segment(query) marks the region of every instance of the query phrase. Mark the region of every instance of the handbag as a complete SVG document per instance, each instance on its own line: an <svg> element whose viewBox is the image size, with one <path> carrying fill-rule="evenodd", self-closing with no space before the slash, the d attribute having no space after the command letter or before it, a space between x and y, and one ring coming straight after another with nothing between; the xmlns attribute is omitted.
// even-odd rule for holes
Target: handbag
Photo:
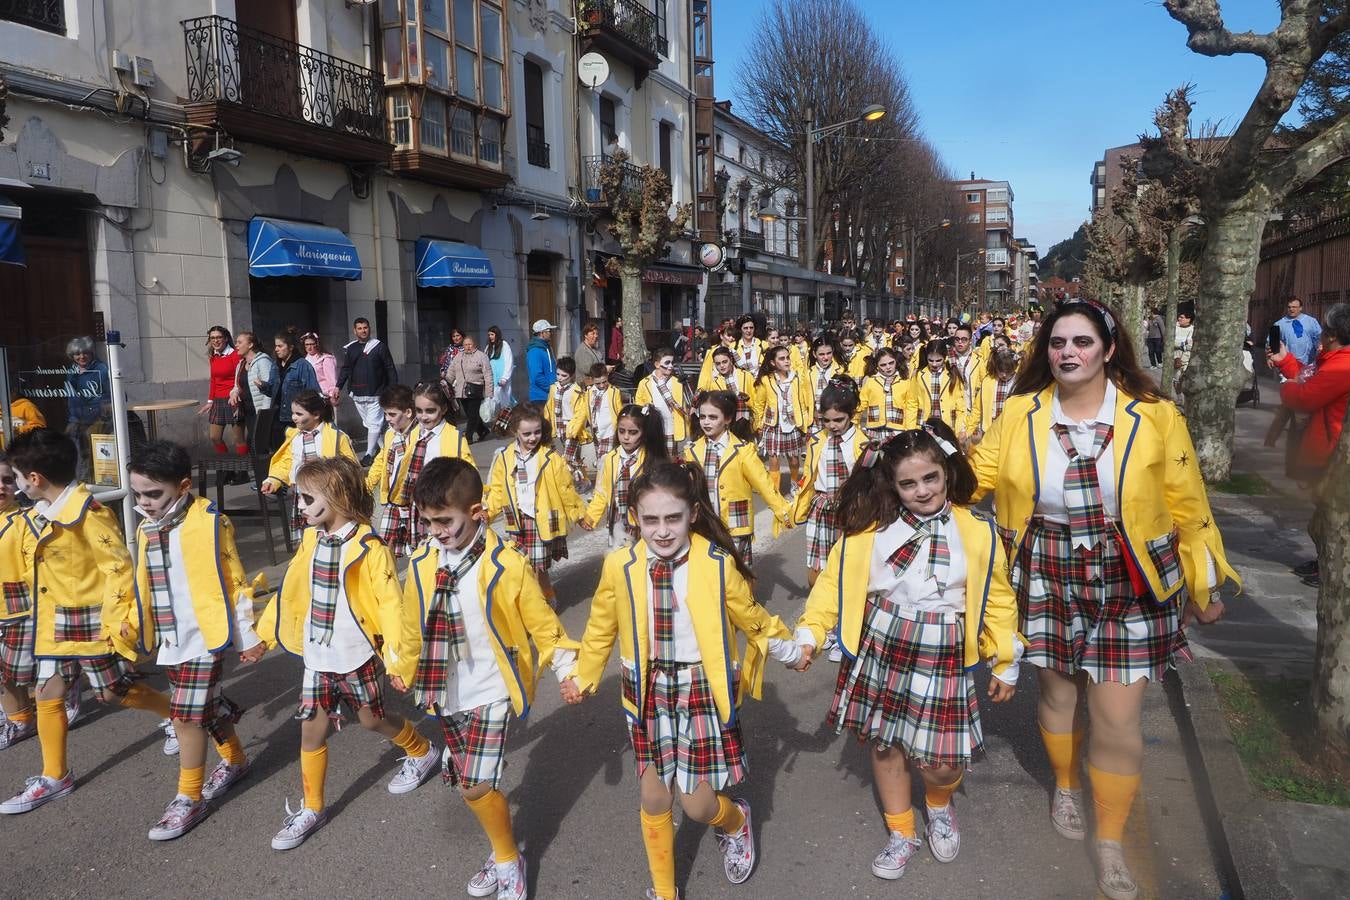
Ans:
<svg viewBox="0 0 1350 900"><path fill-rule="evenodd" d="M485 385L480 383L466 382L464 386L464 395L465 399L482 399L485 395Z"/></svg>

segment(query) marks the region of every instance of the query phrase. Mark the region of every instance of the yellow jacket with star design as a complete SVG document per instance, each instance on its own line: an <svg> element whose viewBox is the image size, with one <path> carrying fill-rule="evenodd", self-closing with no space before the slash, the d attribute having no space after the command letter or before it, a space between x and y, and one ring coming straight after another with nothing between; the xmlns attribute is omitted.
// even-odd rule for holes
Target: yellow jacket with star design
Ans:
<svg viewBox="0 0 1350 900"><path fill-rule="evenodd" d="M292 427L287 429L283 442L275 452L269 464L268 480L280 485L290 485L293 462L292 445L297 429ZM349 437L345 433L328 423L320 425L319 456L325 458L341 455L354 461L358 461Z"/></svg>
<svg viewBox="0 0 1350 900"><path fill-rule="evenodd" d="M397 463L392 479L387 480L388 492L381 502L407 506L412 500L408 482L408 474L414 448L422 434L421 424L415 424L408 432L405 451ZM435 439L437 447L435 458L459 458L477 467L470 446L459 429L446 420ZM366 479L368 486L379 501L379 492L386 485L388 441L393 437L392 429L386 429L385 442L375 457Z"/></svg>
<svg viewBox="0 0 1350 900"><path fill-rule="evenodd" d="M535 520L540 539L546 541L566 536L572 524L585 514L585 506L577 492L570 473L562 457L550 448L540 446L537 451L540 461L534 484L535 496ZM520 511L515 478L518 444L513 440L498 451L492 460L484 498L484 503L488 522L493 521L498 514L504 514L508 530L518 530Z"/></svg>
<svg viewBox="0 0 1350 900"><path fill-rule="evenodd" d="M669 388L675 407L672 411L673 440L678 443L689 438L688 404L693 399L687 396L684 385L679 378L673 376L665 382ZM640 406L653 404L653 397L660 393L660 388L654 383L654 376L648 376L642 379L635 392L634 403Z"/></svg>
<svg viewBox="0 0 1350 900"><path fill-rule="evenodd" d="M741 441L729 434L728 448L719 461L717 481L718 513L734 537L753 535L753 518L752 491L757 492L773 512L776 521L786 520L790 507L780 494L752 444ZM685 449L686 458L704 467L707 454L707 439L705 435Z"/></svg>

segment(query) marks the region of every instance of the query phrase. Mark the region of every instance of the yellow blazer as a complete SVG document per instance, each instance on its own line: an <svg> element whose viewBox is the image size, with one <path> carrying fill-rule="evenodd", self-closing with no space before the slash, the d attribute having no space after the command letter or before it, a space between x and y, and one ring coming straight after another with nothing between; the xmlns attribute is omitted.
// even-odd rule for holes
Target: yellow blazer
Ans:
<svg viewBox="0 0 1350 900"><path fill-rule="evenodd" d="M862 380L859 395L859 410L857 419L863 428L873 430L896 426L888 425L886 418L886 389L883 379L878 374ZM896 377L890 388L891 404L900 411L902 416L901 427L915 427L915 420L909 418L911 379Z"/></svg>
<svg viewBox="0 0 1350 900"><path fill-rule="evenodd" d="M326 458L340 455L359 462L348 436L331 424L325 423L320 426L319 456ZM281 445L275 452L269 465L268 480L275 482L279 485L289 485L293 460L292 453L292 441L296 434L297 428L287 428L285 438Z"/></svg>
<svg viewBox="0 0 1350 900"><path fill-rule="evenodd" d="M965 507L953 506L952 513L967 561L966 582L964 663L968 669L983 660L993 661L995 673L1001 673L1013 662L1018 606L1008 580L1006 558L993 521ZM796 627L810 629L818 649L822 646L827 632L834 632L844 653L851 659L858 655L866 611L872 552L876 527L857 534L843 536L831 550L825 566L810 593L805 610Z"/></svg>
<svg viewBox="0 0 1350 900"><path fill-rule="evenodd" d="M366 477L366 483L377 504L390 503L395 481L389 477L387 457L387 450L398 433L391 427L386 427L383 433L380 449L375 456ZM407 437L410 438L416 426L415 422L408 428Z"/></svg>
<svg viewBox="0 0 1350 900"><path fill-rule="evenodd" d="M813 362L804 373L804 379L811 391L813 413L815 409L815 402L819 394L816 388L817 383L821 375L820 367ZM843 366L836 360L830 364L828 377L833 377L845 373Z"/></svg>
<svg viewBox="0 0 1350 900"><path fill-rule="evenodd" d="M253 590L245 574L236 545L232 522L205 498L195 497L179 530L185 558L172 564L185 566L194 614L210 653L215 653L236 645L236 603L246 603L252 619ZM146 540L137 541L135 599L137 645L142 653L151 653L161 642L156 630L146 557Z"/></svg>
<svg viewBox="0 0 1350 900"><path fill-rule="evenodd" d="M770 638L791 639L786 625L754 600L752 590L727 552L696 533L691 535L686 602L693 624L703 666L721 722L728 726L735 724L737 709L746 695L759 699ZM593 693L601 679L616 638L619 642L623 709L630 719L641 722L650 655L649 632L650 599L646 596L647 545L639 540L634 546L613 551L606 557L581 644L576 673L580 690ZM746 637L744 659L740 659L738 631Z"/></svg>
<svg viewBox="0 0 1350 900"><path fill-rule="evenodd" d="M1191 600L1203 609L1209 602L1208 558L1214 559L1218 585L1228 578L1240 585L1240 578L1226 560L1222 538L1215 524L1184 418L1172 402L1143 402L1118 389L1113 440L1115 486L1127 550L1146 579L1156 602ZM1015 560L1038 502L1046 451L1053 434L1051 428L1052 386L1036 394L1012 396L970 457L979 481L976 499L993 490L999 528L1015 549L1010 556Z"/></svg>
<svg viewBox="0 0 1350 900"><path fill-rule="evenodd" d="M763 339L755 338L751 346L756 348L752 367L748 370L753 376L757 375L769 346L768 342ZM735 355L737 368L743 368L745 363L744 353L746 348L742 341L739 337L731 349Z"/></svg>
<svg viewBox="0 0 1350 900"><path fill-rule="evenodd" d="M997 394L998 380L986 375L979 383L979 387L975 394L975 405L976 415L972 418L982 432L987 433L991 427L994 420L994 406ZM1012 399L1010 390L1005 402L1005 410L1008 402Z"/></svg>
<svg viewBox="0 0 1350 900"><path fill-rule="evenodd" d="M28 567L25 563L23 552L23 536L28 524L23 510L16 505L0 514L0 591L3 595L0 605L0 622L29 616L31 608L31 594L29 590Z"/></svg>
<svg viewBox="0 0 1350 900"><path fill-rule="evenodd" d="M554 433L558 438L571 437L573 428L579 428L584 432L586 425L585 388L574 381L562 387L564 410L570 410L565 430L557 419L555 412L560 386L556 383L550 387L547 400L544 405L545 418L552 427Z"/></svg>
<svg viewBox="0 0 1350 900"><path fill-rule="evenodd" d="M690 399L686 395L684 386L679 378L673 376L667 381L675 406L673 413L673 437L676 442L685 441L689 436L689 426L687 409ZM641 381L636 390L634 401L637 405L651 404L655 394L660 393L659 389L652 385L652 377L648 376Z"/></svg>
<svg viewBox="0 0 1350 900"><path fill-rule="evenodd" d="M132 561L115 514L92 497L85 485L77 484L60 507L48 510L49 526L39 533L30 516L26 518L22 550L26 570L32 573L29 586L33 603L35 637L34 652L37 657L95 657L115 652L133 661L137 657L134 640L121 637L121 624L135 622L132 618L133 586Z"/></svg>
<svg viewBox="0 0 1350 900"><path fill-rule="evenodd" d="M714 353L720 347L725 345L718 343L712 346L705 352L700 369L700 374L698 384L700 389L704 389L700 386L706 378L710 377L711 373L715 372L715 366L713 358ZM727 348L732 351L734 360L736 358L735 347L732 346Z"/></svg>
<svg viewBox="0 0 1350 900"><path fill-rule="evenodd" d="M756 381L751 396L752 427L757 432L769 427L778 428L778 409L776 375L769 375ZM790 395L795 423L801 432L808 433L815 419L815 403L810 382L795 372L796 376Z"/></svg>
<svg viewBox="0 0 1350 900"><path fill-rule="evenodd" d="M871 349L864 344L858 344L853 355L844 365L845 372L857 382L861 382L866 374L867 363L872 353Z"/></svg>
<svg viewBox="0 0 1350 900"><path fill-rule="evenodd" d="M537 451L541 459L535 483L535 517L540 538L546 542L566 535L570 526L584 514L585 506L577 493L569 471L561 456L548 447L541 446ZM497 452L491 465L485 499L486 512L490 523L500 513L504 513L508 529L517 530L520 512L515 492L516 441L512 441Z"/></svg>
<svg viewBox="0 0 1350 900"><path fill-rule="evenodd" d="M788 503L779 493L752 444L741 441L731 434L727 453L720 460L717 489L719 505L718 512L733 536L748 536L753 534L753 520L752 491L757 492L774 513L777 520L785 520L789 511ZM706 435L685 449L686 458L703 465L707 451Z"/></svg>
<svg viewBox="0 0 1350 900"><path fill-rule="evenodd" d="M965 392L944 366L940 378L942 409L942 418L960 438L970 431L971 418L967 406ZM911 376L905 411L905 421L912 427L919 427L930 417L932 406L929 391L929 372L926 365Z"/></svg>
<svg viewBox="0 0 1350 900"><path fill-rule="evenodd" d="M753 398L754 392L755 377L748 371L738 368L733 369L733 374L729 377L721 376L714 367L708 372L701 375L697 387L698 391L729 391L735 394L744 394L748 397Z"/></svg>
<svg viewBox="0 0 1350 900"><path fill-rule="evenodd" d="M620 465L619 460L619 451L617 448L606 453L601 460L599 473L595 483L595 488L585 513L585 518L593 526L598 526L605 515L609 512L612 498L615 492ZM646 449L639 447L636 454L636 461L630 473L630 480L637 477L644 470L646 459Z"/></svg>
<svg viewBox="0 0 1350 900"><path fill-rule="evenodd" d="M791 505L792 521L798 524L805 524L816 491L815 487L823 452L830 437L822 427L811 439L807 447L805 464L798 482L798 491ZM854 427L849 443L852 448L855 462L859 459L868 441L868 436L859 427Z"/></svg>
<svg viewBox="0 0 1350 900"><path fill-rule="evenodd" d="M495 660L506 685L516 716L526 716L534 697L538 674L551 662L557 649L577 650L581 645L569 638L555 612L548 606L527 559L518 550L506 543L492 530L487 528L485 550L479 568L476 596L485 620ZM428 607L434 595L440 553L431 542L425 542L410 560L402 601L402 632L399 640L400 654L398 664L390 666L390 673L410 685L415 677L423 646Z"/></svg>
<svg viewBox="0 0 1350 900"><path fill-rule="evenodd" d="M574 415L568 426L566 437L585 443L595 440L595 432L596 424L593 419L593 408L592 404L593 390L588 388L582 391L581 405L583 412L581 416ZM616 425L623 404L620 392L611 385L606 388L600 404L609 406L611 422Z"/></svg>
<svg viewBox="0 0 1350 900"><path fill-rule="evenodd" d="M810 350L809 343L803 347L794 342L789 347L793 368L800 373L806 373L810 368L812 364L810 357Z"/></svg>
<svg viewBox="0 0 1350 900"><path fill-rule="evenodd" d="M399 645L402 633L402 597L392 553L367 524L358 524L356 533L344 543L341 561L341 578L352 615L373 649L382 655L387 666L394 671L403 661ZM318 539L318 528L307 528L277 592L258 620L256 631L268 650L278 646L292 655L302 656L312 599L311 570Z"/></svg>
<svg viewBox="0 0 1350 900"><path fill-rule="evenodd" d="M410 429L407 440L407 449L398 462L386 502L401 505L411 504L412 500L408 476L414 448L423 433L420 423ZM470 446L456 426L447 421L442 424L440 433L434 438L437 447L436 458L459 458L477 467ZM367 479L368 485L375 472L375 466L379 464L381 475L386 467L384 451L377 454L377 463L372 465L371 473Z"/></svg>

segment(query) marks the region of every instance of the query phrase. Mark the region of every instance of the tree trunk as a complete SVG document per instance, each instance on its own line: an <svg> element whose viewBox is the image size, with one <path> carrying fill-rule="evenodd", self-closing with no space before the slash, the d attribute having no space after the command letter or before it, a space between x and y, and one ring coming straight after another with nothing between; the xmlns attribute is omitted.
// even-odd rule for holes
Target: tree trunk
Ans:
<svg viewBox="0 0 1350 900"><path fill-rule="evenodd" d="M1144 346L1142 341L1146 319L1145 313L1146 303L1146 282L1142 280L1135 282L1127 282L1121 294L1120 304L1117 308L1121 314L1125 333L1131 336L1135 346L1137 358L1147 358L1139 356Z"/></svg>
<svg viewBox="0 0 1350 900"><path fill-rule="evenodd" d="M1350 441L1343 437L1332 459L1328 473L1318 492L1319 498L1309 529L1316 548L1321 582L1317 610L1318 627L1312 693L1312 700L1318 728L1324 740L1325 758L1339 761L1343 769L1350 758Z"/></svg>
<svg viewBox="0 0 1350 900"><path fill-rule="evenodd" d="M623 318L624 356L623 360L625 367L632 371L648 359L648 353L643 322L641 267L626 260L620 266L620 277L622 288L622 314Z"/></svg>
<svg viewBox="0 0 1350 900"><path fill-rule="evenodd" d="M1231 471L1235 402L1243 380L1241 356L1250 297L1254 288L1262 232L1269 217L1270 201L1249 197L1218 215L1206 215L1209 233L1202 260L1196 320L1190 362L1182 383L1189 429L1194 442L1200 469L1206 481L1211 483L1227 480Z"/></svg>
<svg viewBox="0 0 1350 900"><path fill-rule="evenodd" d="M1169 233L1166 268L1167 285L1165 305L1163 316L1163 338L1160 383L1161 392L1164 397L1174 398L1173 384L1174 369L1173 356L1175 349L1175 331L1180 289L1181 250L1183 231L1186 225L1176 225Z"/></svg>

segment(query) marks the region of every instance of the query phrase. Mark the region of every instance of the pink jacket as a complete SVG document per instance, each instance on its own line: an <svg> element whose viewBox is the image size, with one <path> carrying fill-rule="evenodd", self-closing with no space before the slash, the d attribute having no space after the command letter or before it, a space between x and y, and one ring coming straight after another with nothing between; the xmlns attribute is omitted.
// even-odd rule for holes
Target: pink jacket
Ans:
<svg viewBox="0 0 1350 900"><path fill-rule="evenodd" d="M326 353L308 355L305 357L311 364L316 373L321 392L326 397L330 397L337 389L337 374L334 354Z"/></svg>

